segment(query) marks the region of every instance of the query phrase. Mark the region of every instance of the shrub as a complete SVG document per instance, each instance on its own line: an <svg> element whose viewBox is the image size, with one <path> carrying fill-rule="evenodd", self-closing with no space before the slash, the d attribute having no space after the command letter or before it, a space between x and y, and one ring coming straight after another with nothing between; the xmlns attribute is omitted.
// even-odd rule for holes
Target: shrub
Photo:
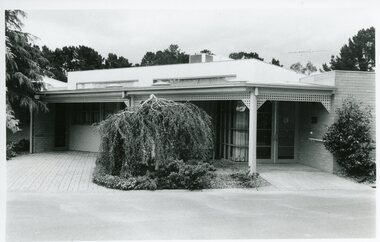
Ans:
<svg viewBox="0 0 380 242"><path fill-rule="evenodd" d="M353 98L349 98L344 101L342 107L337 110L338 119L328 128L327 132L323 138L325 147L336 157L336 161L348 175L375 175L375 164L371 157L371 152L375 149L374 142L371 135L371 113L370 109L357 102Z"/></svg>
<svg viewBox="0 0 380 242"><path fill-rule="evenodd" d="M184 189L195 190L207 188L210 186L211 179L213 179L215 175L214 172L215 168L209 164L200 162L195 165L191 165L187 164L181 160L176 160L160 166L157 172L158 182L158 187L164 189Z"/></svg>
<svg viewBox="0 0 380 242"><path fill-rule="evenodd" d="M29 140L25 139L23 139L21 140L15 144L15 148L14 146L16 152L24 152L29 150L29 146L30 144Z"/></svg>
<svg viewBox="0 0 380 242"><path fill-rule="evenodd" d="M232 179L234 179L239 185L239 186L247 188L256 188L260 186L259 179L259 173L251 174L249 170L248 170L244 172L237 172L230 175Z"/></svg>
<svg viewBox="0 0 380 242"><path fill-rule="evenodd" d="M123 177L107 174L105 169L98 166L95 168L93 176L93 182L100 185L110 188L124 190L145 190L168 189L183 189L196 190L210 187L210 183L214 176L215 168L207 163L199 163L195 165L190 165L185 163L181 160L175 160L160 166L158 170L154 172L148 172L142 176L128 177Z"/></svg>
<svg viewBox="0 0 380 242"><path fill-rule="evenodd" d="M6 158L7 160L11 159L11 158L16 156L15 147L15 143L13 142L9 142L6 146Z"/></svg>
<svg viewBox="0 0 380 242"><path fill-rule="evenodd" d="M157 189L156 180L150 178L146 176L144 176L124 178L107 174L104 169L97 167L96 167L93 174L93 182L96 184L109 188L123 190L155 190Z"/></svg>

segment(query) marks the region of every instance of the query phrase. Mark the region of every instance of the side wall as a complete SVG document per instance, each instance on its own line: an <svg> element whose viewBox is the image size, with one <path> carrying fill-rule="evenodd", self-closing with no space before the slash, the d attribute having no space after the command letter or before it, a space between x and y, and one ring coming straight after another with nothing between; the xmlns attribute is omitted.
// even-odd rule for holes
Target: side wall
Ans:
<svg viewBox="0 0 380 242"><path fill-rule="evenodd" d="M308 140L309 138L322 139L323 136L327 129L334 121L337 118L336 113L337 108L340 108L344 99L350 96L354 97L355 99L372 108L373 120L373 137L375 138L375 81L375 73L371 72L337 71L335 71L335 84L337 89L333 97L331 113L328 113L320 103L300 103L299 108L298 123L299 121L298 158L298 162L329 172L333 172L339 169L339 168L330 152L325 149L322 142ZM312 117L316 123L312 123Z"/></svg>
<svg viewBox="0 0 380 242"><path fill-rule="evenodd" d="M375 132L376 124L375 120L376 112L376 97L375 72L365 72L343 71L336 71L336 79L335 83L337 88L334 98L333 103L334 110L332 112L334 115L334 119L335 117L336 108L340 108L344 99L350 96L354 97L356 100L361 102L365 105L367 105L372 109L373 119L373 135L375 139Z"/></svg>
<svg viewBox="0 0 380 242"><path fill-rule="evenodd" d="M96 129L96 128L90 125L72 125L70 126L69 141L69 150L86 151L94 152L98 152L101 140L100 134L99 133Z"/></svg>
<svg viewBox="0 0 380 242"><path fill-rule="evenodd" d="M34 135L33 142L33 152L41 152L54 150L54 127L55 119L54 115L55 111L55 104L48 104L49 111L45 113L40 112L40 113L34 114L33 131Z"/></svg>
<svg viewBox="0 0 380 242"><path fill-rule="evenodd" d="M370 107L373 116L372 129L373 139L376 140L376 76L374 72L366 72L344 71L336 71L336 78L335 83L337 90L334 97L333 104L334 109L332 112L335 120L337 118L336 113L336 108L341 107L342 103L346 98L350 96L354 98L358 101ZM334 162L334 171L340 169L338 165ZM373 154L375 157L375 150Z"/></svg>
<svg viewBox="0 0 380 242"><path fill-rule="evenodd" d="M333 172L333 157L331 153L326 150L322 142L309 140L309 138L321 139L329 126L332 122L332 115L329 114L322 104L318 103L299 103L298 125L298 142L297 151L298 162L327 172Z"/></svg>

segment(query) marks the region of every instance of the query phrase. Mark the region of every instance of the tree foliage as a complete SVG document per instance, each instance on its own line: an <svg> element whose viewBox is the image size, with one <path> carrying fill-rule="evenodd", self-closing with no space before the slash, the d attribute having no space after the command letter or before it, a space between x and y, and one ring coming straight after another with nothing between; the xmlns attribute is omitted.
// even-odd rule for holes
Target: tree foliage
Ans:
<svg viewBox="0 0 380 242"><path fill-rule="evenodd" d="M264 59L265 58L261 58L258 53L254 52L244 52L240 51L242 52L236 52L230 53L229 58L237 60L238 59L257 59L263 61Z"/></svg>
<svg viewBox="0 0 380 242"><path fill-rule="evenodd" d="M133 65L125 57L110 53L108 55L106 59L94 49L89 47L80 45L81 46L66 46L62 48L56 48L54 51L49 49L47 46L42 46L41 50L44 56L49 62L43 67L52 73L56 79L66 82L67 80L67 72L72 71L88 70L101 69L120 68L125 67L130 67Z"/></svg>
<svg viewBox="0 0 380 242"><path fill-rule="evenodd" d="M290 66L290 69L298 73L307 74L305 75L310 75L312 73L317 71L317 69L309 60L305 66L304 66L299 62L295 63Z"/></svg>
<svg viewBox="0 0 380 242"><path fill-rule="evenodd" d="M207 49L203 49L203 50L199 52L202 53L210 55L214 55L215 54L211 51Z"/></svg>
<svg viewBox="0 0 380 242"><path fill-rule="evenodd" d="M21 107L30 110L47 110L46 105L42 102L34 98L34 94L41 89L42 85L41 81L43 75L49 75L50 73L45 70L41 66L47 62L38 48L33 45L33 36L22 31L23 24L21 18L26 16L25 12L18 10L6 10L5 15L6 53L6 86L7 90L6 94L7 112L7 127L13 131L17 130L18 121L15 117L16 114L12 111L15 107Z"/></svg>
<svg viewBox="0 0 380 242"><path fill-rule="evenodd" d="M375 148L371 132L371 119L372 117L371 112L368 107L365 107L352 98L344 100L342 107L337 110L338 119L329 127L327 132L323 138L325 147L336 156L338 164L350 175L369 175L375 171L374 167L374 163L371 158L371 153Z"/></svg>
<svg viewBox="0 0 380 242"><path fill-rule="evenodd" d="M205 111L190 103L179 103L164 99L158 98L153 95L140 105L134 108L130 108L113 115L100 123L99 126L102 136L101 152L97 162L98 166L104 167L107 174L125 177L140 175L141 167L145 167L153 166L157 169L160 165L164 165L170 161L180 159L186 160L191 159L195 159L204 160L208 158L213 147L213 137L211 119Z"/></svg>
<svg viewBox="0 0 380 242"><path fill-rule="evenodd" d="M15 133L20 130L18 126L19 126L19 120L15 118L14 112L8 103L6 106L6 127L14 133Z"/></svg>
<svg viewBox="0 0 380 242"><path fill-rule="evenodd" d="M376 65L375 60L375 27L369 27L371 28L361 30L354 36L348 40L348 44L346 44L341 48L338 56L332 56L330 62L330 67L325 63L322 67L325 71L336 70L341 70L364 71L373 71Z"/></svg>
<svg viewBox="0 0 380 242"><path fill-rule="evenodd" d="M55 78L62 81L67 81L67 72L70 71L85 70L102 69L103 67L104 58L95 50L89 47L79 45L81 46L66 46L62 48L57 48L53 51L48 48L47 46L43 46L41 50L43 54L50 62L44 67L53 73Z"/></svg>
<svg viewBox="0 0 380 242"><path fill-rule="evenodd" d="M280 61L274 58L272 58L271 64L276 65L282 67L284 66L280 64Z"/></svg>
<svg viewBox="0 0 380 242"><path fill-rule="evenodd" d="M119 56L119 58L116 54L110 53L109 53L107 58L105 59L104 68L107 69L116 68L131 67L132 65L133 64L129 62L128 59L124 58L123 56Z"/></svg>
<svg viewBox="0 0 380 242"><path fill-rule="evenodd" d="M184 52L181 51L178 45L172 44L167 48L162 51L160 50L154 53L155 52L147 52L144 56L141 61L141 66L163 65L170 64L188 63L189 59L189 55Z"/></svg>

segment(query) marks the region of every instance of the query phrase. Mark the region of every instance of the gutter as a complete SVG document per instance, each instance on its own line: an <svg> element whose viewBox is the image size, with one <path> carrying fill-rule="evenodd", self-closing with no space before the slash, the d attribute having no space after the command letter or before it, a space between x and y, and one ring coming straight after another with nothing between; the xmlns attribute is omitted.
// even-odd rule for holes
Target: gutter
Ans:
<svg viewBox="0 0 380 242"><path fill-rule="evenodd" d="M153 91L160 91L183 90L196 90L200 89L237 88L251 88L255 87L266 88L292 89L313 90L335 91L337 87L327 86L303 86L291 84L290 85L276 84L258 83L238 82L237 84L233 83L229 84L217 85L208 85L186 86L153 86L141 87L119 88L91 89L83 89L51 91L44 91L37 93L43 95L66 94L74 94L97 93L109 93L122 91L126 91L129 93L139 93Z"/></svg>

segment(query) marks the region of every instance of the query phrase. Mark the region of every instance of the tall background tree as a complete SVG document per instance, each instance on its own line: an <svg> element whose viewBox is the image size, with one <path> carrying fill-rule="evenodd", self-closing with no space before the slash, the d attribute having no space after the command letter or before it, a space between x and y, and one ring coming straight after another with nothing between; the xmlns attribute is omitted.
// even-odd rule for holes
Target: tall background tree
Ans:
<svg viewBox="0 0 380 242"><path fill-rule="evenodd" d="M105 58L94 49L90 47L80 45L78 46L67 46L60 48L56 48L54 51L49 49L47 46L42 46L41 51L48 62L44 67L46 69L53 73L55 79L66 82L67 80L67 72L72 71L88 70L101 69L120 68L125 67L131 67L132 63L129 62L127 58L111 53L108 54L107 58Z"/></svg>
<svg viewBox="0 0 380 242"><path fill-rule="evenodd" d="M258 53L254 52L245 52L239 51L241 52L234 52L229 54L229 58L236 60L239 59L257 59L262 61L265 59L261 57L260 57Z"/></svg>
<svg viewBox="0 0 380 242"><path fill-rule="evenodd" d="M144 56L141 61L141 66L163 65L168 64L188 63L189 59L189 55L184 52L181 51L178 45L172 44L167 48L162 51L160 50L154 53L155 52L147 52Z"/></svg>
<svg viewBox="0 0 380 242"><path fill-rule="evenodd" d="M203 49L203 50L199 52L202 53L210 55L214 55L215 54L211 51L207 49Z"/></svg>
<svg viewBox="0 0 380 242"><path fill-rule="evenodd" d="M110 53L109 53L107 58L105 59L104 68L107 69L114 68L131 67L132 65L133 64L129 62L128 59L124 58L123 56L119 56L119 58L116 54Z"/></svg>
<svg viewBox="0 0 380 242"><path fill-rule="evenodd" d="M332 56L330 61L330 65L326 64L326 63L322 65L323 71L338 70L367 71L373 71L376 65L375 58L375 27L369 27L371 28L361 30L354 36L348 40L348 44L346 44L341 48L338 56Z"/></svg>
<svg viewBox="0 0 380 242"><path fill-rule="evenodd" d="M271 64L276 65L282 67L284 66L280 64L280 61L274 58L272 58Z"/></svg>
<svg viewBox="0 0 380 242"><path fill-rule="evenodd" d="M6 89L7 125L8 128L15 127L12 131L17 131L17 125L15 125L15 118L12 114L14 113L13 110L18 110L22 108L29 110L46 110L46 105L42 102L34 98L35 93L41 89L41 81L43 75L51 75L40 66L48 62L41 53L40 49L33 45L33 40L35 37L22 31L23 24L21 18L27 17L24 11L18 10L6 10L5 15L6 53ZM17 111L15 115L17 118Z"/></svg>

